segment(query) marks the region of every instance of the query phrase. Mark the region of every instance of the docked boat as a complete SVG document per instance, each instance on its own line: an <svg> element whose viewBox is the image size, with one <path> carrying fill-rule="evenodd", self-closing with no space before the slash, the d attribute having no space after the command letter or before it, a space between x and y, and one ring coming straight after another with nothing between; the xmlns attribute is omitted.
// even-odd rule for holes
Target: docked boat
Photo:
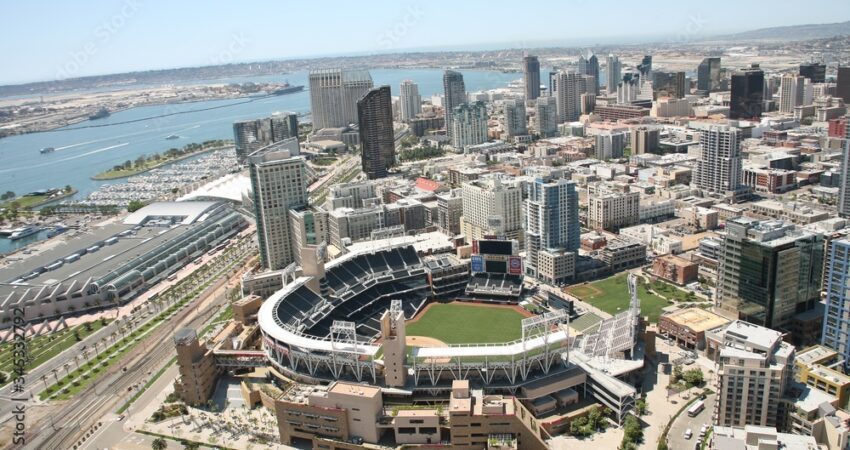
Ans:
<svg viewBox="0 0 850 450"><path fill-rule="evenodd" d="M272 92L272 95L284 95L293 93L303 91L304 87L303 85L294 86L289 84L288 82L285 82L281 88L276 90Z"/></svg>
<svg viewBox="0 0 850 450"><path fill-rule="evenodd" d="M45 147L40 150L41 155L42 154L47 154L52 153L56 150L55 149L54 147Z"/></svg>
<svg viewBox="0 0 850 450"><path fill-rule="evenodd" d="M47 235L48 238L51 238L60 234L68 230L68 227L63 224L59 224L55 225L52 229L48 230Z"/></svg>
<svg viewBox="0 0 850 450"><path fill-rule="evenodd" d="M100 108L97 112L89 116L89 120L95 120L105 118L110 116L110 113L108 109L104 108Z"/></svg>
<svg viewBox="0 0 850 450"><path fill-rule="evenodd" d="M31 226L26 226L15 229L12 232L9 236L9 239L14 240L20 239L37 233L42 230L39 226L30 225Z"/></svg>

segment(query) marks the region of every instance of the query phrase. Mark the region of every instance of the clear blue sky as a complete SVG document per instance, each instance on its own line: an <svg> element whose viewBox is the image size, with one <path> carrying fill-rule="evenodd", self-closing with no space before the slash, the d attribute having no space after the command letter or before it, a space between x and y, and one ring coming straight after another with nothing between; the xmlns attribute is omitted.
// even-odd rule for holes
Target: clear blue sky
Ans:
<svg viewBox="0 0 850 450"><path fill-rule="evenodd" d="M2 84L141 70L333 54L372 53L410 49L535 47L544 44L587 44L597 42L621 42L648 37L675 40L697 36L783 25L838 22L850 19L847 0L823 1L708 1L690 2L659 0L623 1L582 0L522 1L435 0L425 1L288 1L108 0L62 1L25 0L4 2L0 31L0 52L4 59L0 77Z"/></svg>

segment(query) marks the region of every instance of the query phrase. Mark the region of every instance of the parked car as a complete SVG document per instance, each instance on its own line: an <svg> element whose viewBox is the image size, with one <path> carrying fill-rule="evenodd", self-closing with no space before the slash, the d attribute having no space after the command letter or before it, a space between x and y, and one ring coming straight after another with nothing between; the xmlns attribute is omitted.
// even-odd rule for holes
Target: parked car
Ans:
<svg viewBox="0 0 850 450"><path fill-rule="evenodd" d="M693 434L691 429L689 427L684 433L683 437L687 440L691 439L691 438Z"/></svg>

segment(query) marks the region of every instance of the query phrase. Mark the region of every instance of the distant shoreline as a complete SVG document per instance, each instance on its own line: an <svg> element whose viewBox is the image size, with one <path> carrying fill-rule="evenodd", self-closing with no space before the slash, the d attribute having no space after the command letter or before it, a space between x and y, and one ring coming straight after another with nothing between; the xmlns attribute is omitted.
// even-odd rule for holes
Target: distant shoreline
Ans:
<svg viewBox="0 0 850 450"><path fill-rule="evenodd" d="M93 180L100 181L122 179L148 172L152 170L178 162L197 155L217 150L232 148L232 145L227 145L225 146L215 146L201 149L197 151L174 158L169 159L160 162L152 166L141 169L128 171L129 173L123 172L120 174L109 174L115 171L111 169L101 172L89 178Z"/></svg>

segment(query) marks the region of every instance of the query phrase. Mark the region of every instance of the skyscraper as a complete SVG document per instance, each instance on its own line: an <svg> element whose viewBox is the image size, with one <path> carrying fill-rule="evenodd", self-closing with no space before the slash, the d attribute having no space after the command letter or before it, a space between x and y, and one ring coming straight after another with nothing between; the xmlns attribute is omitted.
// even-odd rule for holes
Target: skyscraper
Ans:
<svg viewBox="0 0 850 450"><path fill-rule="evenodd" d="M269 119L268 118L271 132L272 142L278 142L291 137L298 137L298 132L299 126L297 113L292 112L274 112Z"/></svg>
<svg viewBox="0 0 850 450"><path fill-rule="evenodd" d="M275 112L271 117L259 119L253 119L237 121L233 123L234 140L237 158L240 163L244 163L248 155L270 144L292 137L298 137L298 118L296 113L290 112Z"/></svg>
<svg viewBox="0 0 850 450"><path fill-rule="evenodd" d="M536 104L536 117L537 131L541 138L552 137L557 134L558 119L558 115L556 103L556 98L552 97L538 97Z"/></svg>
<svg viewBox="0 0 850 450"><path fill-rule="evenodd" d="M524 78L525 96L526 100L534 100L540 96L540 64L537 56L525 56L523 60L523 70Z"/></svg>
<svg viewBox="0 0 850 450"><path fill-rule="evenodd" d="M619 158L623 157L624 151L626 144L626 139L627 133L618 131L605 131L596 135L595 146L595 159L606 160L614 158Z"/></svg>
<svg viewBox="0 0 850 450"><path fill-rule="evenodd" d="M850 133L850 119L845 122L845 138L841 168L841 183L839 193L838 213L841 217L850 218Z"/></svg>
<svg viewBox="0 0 850 450"><path fill-rule="evenodd" d="M846 66L844 67L838 67L837 71L836 86L836 96L842 98L846 104L850 104L850 66Z"/></svg>
<svg viewBox="0 0 850 450"><path fill-rule="evenodd" d="M500 173L462 184L463 212L461 219L461 232L470 243L474 240L480 239L497 231L502 234L508 239L516 239L523 243L522 214L522 194L521 183L513 177L503 179ZM492 227L495 223L499 224L500 229L495 231Z"/></svg>
<svg viewBox="0 0 850 450"><path fill-rule="evenodd" d="M256 221L261 263L263 267L269 270L280 270L295 261L289 214L290 209L304 206L308 203L306 166L303 157L293 155L292 141L297 146L297 139L291 138L272 144L257 151L248 156L249 169Z"/></svg>
<svg viewBox="0 0 850 450"><path fill-rule="evenodd" d="M362 169L369 179L386 177L389 169L395 161L394 135L392 117L392 98L389 86L382 86L368 91L357 103Z"/></svg>
<svg viewBox="0 0 850 450"><path fill-rule="evenodd" d="M556 89L555 94L559 123L578 120L581 113L581 94L587 93L586 78L573 71L560 71L556 78Z"/></svg>
<svg viewBox="0 0 850 450"><path fill-rule="evenodd" d="M825 279L826 302L824 322L822 336L822 344L836 351L843 356L845 369L850 369L850 239L845 238L832 241L829 261L827 263L827 273Z"/></svg>
<svg viewBox="0 0 850 450"><path fill-rule="evenodd" d="M795 106L803 106L804 95L805 77L786 74L781 77L779 92L780 96L779 101L779 111L788 114L793 114Z"/></svg>
<svg viewBox="0 0 850 450"><path fill-rule="evenodd" d="M575 253L566 256L562 252L576 252L580 244L580 225L578 215L578 195L575 183L564 178L564 171L555 169L537 175L532 181L526 184L527 197L525 201L525 213L526 249L527 253L526 268L528 274L557 284L573 278L575 271ZM561 258L565 264L552 263Z"/></svg>
<svg viewBox="0 0 850 450"><path fill-rule="evenodd" d="M309 77L311 104L311 111L314 131L324 128L344 127L357 122L357 112L356 103L373 85L372 78L368 71L362 70L322 69L309 72Z"/></svg>
<svg viewBox="0 0 850 450"><path fill-rule="evenodd" d="M616 92L620 81L622 80L621 64L618 57L610 53L607 59L607 78L606 82L607 90L609 94Z"/></svg>
<svg viewBox="0 0 850 450"><path fill-rule="evenodd" d="M720 89L721 59L720 57L707 57L709 58L704 58L698 67L697 74L697 89L704 93L714 92Z"/></svg>
<svg viewBox="0 0 850 450"><path fill-rule="evenodd" d="M652 71L652 55L644 55L640 63L637 67L641 75L641 80L649 80L649 77Z"/></svg>
<svg viewBox="0 0 850 450"><path fill-rule="evenodd" d="M740 129L727 126L712 126L708 129L701 131L699 136L700 154L697 162L694 183L701 190L716 193L725 193L737 191L742 182L742 156L740 147L742 135Z"/></svg>
<svg viewBox="0 0 850 450"><path fill-rule="evenodd" d="M248 155L269 144L270 138L263 131L261 120L255 119L237 121L233 123L233 128L235 148L237 159L240 163L245 161Z"/></svg>
<svg viewBox="0 0 850 450"><path fill-rule="evenodd" d="M807 78L813 83L821 83L825 82L826 65L822 64L811 62L813 63L801 64L799 67L799 75Z"/></svg>
<svg viewBox="0 0 850 450"><path fill-rule="evenodd" d="M653 101L663 97L679 99L684 98L686 91L686 79L685 72L653 72Z"/></svg>
<svg viewBox="0 0 850 450"><path fill-rule="evenodd" d="M487 142L488 138L487 133L487 122L488 118L486 106L483 102L476 102L474 103L463 103L455 108L452 115L450 136L452 146L456 149L463 149L468 146L475 145Z"/></svg>
<svg viewBox="0 0 850 450"><path fill-rule="evenodd" d="M759 221L745 216L727 220L725 234L723 238L718 276L717 301L718 310L724 315L774 329L793 330L795 315L811 310L820 299L820 290L824 250L824 239L821 234L808 231L782 221ZM794 335L794 340L807 340L806 336Z"/></svg>
<svg viewBox="0 0 850 450"><path fill-rule="evenodd" d="M418 85L410 80L404 80L400 86L400 112L401 120L405 122L412 120L421 112L421 97L418 91Z"/></svg>
<svg viewBox="0 0 850 450"><path fill-rule="evenodd" d="M594 79L592 83L586 87L586 92L589 92L598 95L599 89L599 64L598 59L595 54L591 53L586 57L582 54L578 61L578 73L582 75L586 75L594 77Z"/></svg>
<svg viewBox="0 0 850 450"><path fill-rule="evenodd" d="M752 64L751 68L734 74L731 77L730 119L741 119L760 118L763 109L764 95L764 72L760 70L758 64Z"/></svg>
<svg viewBox="0 0 850 450"><path fill-rule="evenodd" d="M657 153L659 146L659 140L660 132L657 127L649 126L640 126L631 128L630 132L631 152L633 155L649 153Z"/></svg>
<svg viewBox="0 0 850 450"><path fill-rule="evenodd" d="M462 73L450 70L445 70L443 77L444 97L443 104L447 134L451 137L452 127L451 121L453 112L456 107L467 102L465 86Z"/></svg>
<svg viewBox="0 0 850 450"><path fill-rule="evenodd" d="M503 101L504 117L504 127L506 132L509 137L513 137L528 134L526 116L525 102L520 99L507 99Z"/></svg>

